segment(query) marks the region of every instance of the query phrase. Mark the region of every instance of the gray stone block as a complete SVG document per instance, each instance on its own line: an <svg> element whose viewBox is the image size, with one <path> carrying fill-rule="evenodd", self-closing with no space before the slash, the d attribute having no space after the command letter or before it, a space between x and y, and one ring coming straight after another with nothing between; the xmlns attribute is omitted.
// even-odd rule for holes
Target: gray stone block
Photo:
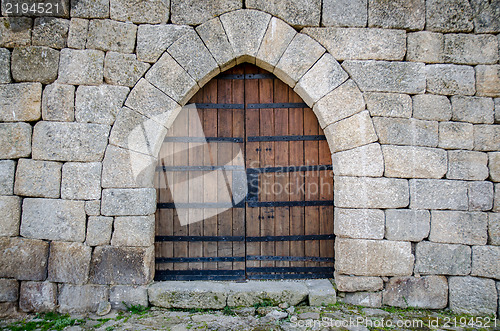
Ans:
<svg viewBox="0 0 500 331"><path fill-rule="evenodd" d="M381 144L406 145L414 146L435 147L438 145L438 122L434 121L427 121L415 119L379 117L373 117L373 123Z"/></svg>
<svg viewBox="0 0 500 331"><path fill-rule="evenodd" d="M164 0L142 1L114 0L110 0L110 18L114 20L123 21L130 21L134 23L152 23L150 24L165 23L168 21L170 8L170 1Z"/></svg>
<svg viewBox="0 0 500 331"><path fill-rule="evenodd" d="M384 170L384 161L381 148L378 143L369 144L349 150L335 153L332 156L333 173L338 176L355 176L378 177L382 177Z"/></svg>
<svg viewBox="0 0 500 331"><path fill-rule="evenodd" d="M43 120L50 121L73 122L75 117L74 112L75 88L73 85L66 85L54 83L45 87L42 97L42 116Z"/></svg>
<svg viewBox="0 0 500 331"><path fill-rule="evenodd" d="M500 212L500 184L495 184L494 191L494 203L492 211L495 212Z"/></svg>
<svg viewBox="0 0 500 331"><path fill-rule="evenodd" d="M109 296L109 300L111 304L112 309L127 310L127 306L138 305L142 306L147 307L149 303L148 300L148 292L146 286L131 286L117 285L110 288Z"/></svg>
<svg viewBox="0 0 500 331"><path fill-rule="evenodd" d="M100 214L100 200L91 200L89 201L85 201L85 211L88 216L99 216Z"/></svg>
<svg viewBox="0 0 500 331"><path fill-rule="evenodd" d="M113 217L96 216L92 216L88 218L87 227L86 244L90 246L98 246L109 245L111 238L113 222Z"/></svg>
<svg viewBox="0 0 500 331"><path fill-rule="evenodd" d="M486 213L474 212L448 211L431 211L431 230L429 236L429 240L434 242L449 243L472 245L485 245L487 242L487 236L488 216Z"/></svg>
<svg viewBox="0 0 500 331"><path fill-rule="evenodd" d="M377 140L377 136L370 116L369 115L368 111L364 111L347 118L334 123L328 126L323 130L328 140L330 149L332 153L351 149L371 143Z"/></svg>
<svg viewBox="0 0 500 331"><path fill-rule="evenodd" d="M167 308L205 308L209 307L213 309L221 309L226 306L227 299L228 295L227 286L219 283L193 282L166 281L156 283L148 287L148 294L150 303L155 306ZM232 284L235 285L247 285L245 284Z"/></svg>
<svg viewBox="0 0 500 331"><path fill-rule="evenodd" d="M11 279L0 279L0 302L16 302L18 299L19 284L17 280Z"/></svg>
<svg viewBox="0 0 500 331"><path fill-rule="evenodd" d="M471 275L476 276L489 278L500 279L500 247L496 246L472 246L472 266Z"/></svg>
<svg viewBox="0 0 500 331"><path fill-rule="evenodd" d="M31 152L31 139L32 129L30 124L26 123L0 123L0 159L13 159L30 156Z"/></svg>
<svg viewBox="0 0 500 331"><path fill-rule="evenodd" d="M500 150L500 125L474 125L474 150L485 151L496 151Z"/></svg>
<svg viewBox="0 0 500 331"><path fill-rule="evenodd" d="M407 36L407 52L406 59L409 61L431 63L438 63L443 61L444 38L443 34L425 31L418 31L420 32L408 33Z"/></svg>
<svg viewBox="0 0 500 331"><path fill-rule="evenodd" d="M423 94L419 95L415 95L412 97L413 105L413 112L412 117L419 119L426 120L449 121L452 115L451 106L450 100L445 96L429 94Z"/></svg>
<svg viewBox="0 0 500 331"><path fill-rule="evenodd" d="M347 293L342 300L342 302L353 305L358 306L370 307L377 308L382 306L382 292L357 292L353 293Z"/></svg>
<svg viewBox="0 0 500 331"><path fill-rule="evenodd" d="M21 236L28 238L42 239L60 241L68 241L83 242L85 238L86 217L83 201L76 201L52 199L40 199L26 198L23 202L23 208L20 232Z"/></svg>
<svg viewBox="0 0 500 331"><path fill-rule="evenodd" d="M470 32L473 28L473 13L469 1L465 0L426 0L426 29L428 30L442 32Z"/></svg>
<svg viewBox="0 0 500 331"><path fill-rule="evenodd" d="M470 273L471 267L471 247L463 245L442 244L423 241L416 244L416 251L415 274L432 274L455 275L466 275Z"/></svg>
<svg viewBox="0 0 500 331"><path fill-rule="evenodd" d="M246 8L257 9L269 13L282 19L291 25L296 27L311 26L319 26L321 15L321 0L309 0L305 1L301 0L286 0L282 1L276 0L246 0L245 3Z"/></svg>
<svg viewBox="0 0 500 331"><path fill-rule="evenodd" d="M449 180L431 179L410 179L410 208L415 209L435 209L468 210L467 182Z"/></svg>
<svg viewBox="0 0 500 331"><path fill-rule="evenodd" d="M431 93L446 95L473 95L475 92L475 76L473 67L460 65L446 64L435 64L425 66L425 74L427 77L427 91Z"/></svg>
<svg viewBox="0 0 500 331"><path fill-rule="evenodd" d="M0 84L10 83L11 81L10 68L11 58L11 54L9 50L4 48L0 48Z"/></svg>
<svg viewBox="0 0 500 331"><path fill-rule="evenodd" d="M430 213L426 210L411 210L389 209L385 211L385 238L389 240L419 242L426 238L429 234L430 228Z"/></svg>
<svg viewBox="0 0 500 331"><path fill-rule="evenodd" d="M383 301L384 305L394 306L403 308L412 307L427 309L444 309L448 303L448 285L447 278L443 276L425 276L423 277L394 277L389 280L383 293Z"/></svg>
<svg viewBox="0 0 500 331"><path fill-rule="evenodd" d="M493 245L500 246L500 213L489 213L488 234L489 240L488 238L488 243L489 245Z"/></svg>
<svg viewBox="0 0 500 331"><path fill-rule="evenodd" d="M63 49L60 56L59 77L58 82L75 85L98 85L102 83L103 79L103 74L104 52L97 50L81 50Z"/></svg>
<svg viewBox="0 0 500 331"><path fill-rule="evenodd" d="M493 203L493 183L486 181L480 181L476 182L469 182L468 185L469 207L469 211L487 211L492 209Z"/></svg>
<svg viewBox="0 0 500 331"><path fill-rule="evenodd" d="M72 18L70 22L70 26L69 27L67 43L68 47L76 49L84 49L86 45L88 33L89 21L85 19L76 18Z"/></svg>
<svg viewBox="0 0 500 331"><path fill-rule="evenodd" d="M109 17L109 0L71 0L71 17L88 18L105 18Z"/></svg>
<svg viewBox="0 0 500 331"><path fill-rule="evenodd" d="M98 86L79 86L76 92L75 109L75 117L77 122L105 124L112 125L115 121L116 116L121 109L130 90L129 87L108 85L102 85Z"/></svg>
<svg viewBox="0 0 500 331"><path fill-rule="evenodd" d="M338 292L345 292L378 291L383 289L384 283L381 277L356 276L352 276L342 275L335 273L335 282Z"/></svg>
<svg viewBox="0 0 500 331"><path fill-rule="evenodd" d="M362 91L383 92L390 92L416 94L421 93L425 91L425 65L422 63L398 62L378 61L369 61L345 60L342 65Z"/></svg>
<svg viewBox="0 0 500 331"><path fill-rule="evenodd" d="M489 161L488 163L491 180L494 182L500 182L500 152L490 152L489 154L488 152Z"/></svg>
<svg viewBox="0 0 500 331"><path fill-rule="evenodd" d="M41 115L41 103L42 85L39 83L20 83L16 84L0 84L0 121L10 122L23 121L36 121L40 119Z"/></svg>
<svg viewBox="0 0 500 331"><path fill-rule="evenodd" d="M51 243L48 264L48 281L60 283L85 284L88 280L92 248L80 243L56 242L57 241Z"/></svg>
<svg viewBox="0 0 500 331"><path fill-rule="evenodd" d="M41 17L35 19L34 26L32 33L32 44L35 46L45 46L53 48L60 49L65 48L67 44L68 34L70 23L70 21L66 19L50 17Z"/></svg>
<svg viewBox="0 0 500 331"><path fill-rule="evenodd" d="M337 238L335 242L335 253L336 263L335 268L337 273L364 276L400 276L411 275L413 271L414 257L411 251L411 242L406 242L379 240L373 240L351 239Z"/></svg>
<svg viewBox="0 0 500 331"><path fill-rule="evenodd" d="M330 280L326 279L319 279L317 280L310 280L306 281L306 285L309 291L308 300L310 306L324 306L334 304L336 303L336 292Z"/></svg>
<svg viewBox="0 0 500 331"><path fill-rule="evenodd" d="M62 199L75 200L93 200L101 198L101 175L102 165L100 162L82 163L67 162L63 166L62 171L61 194Z"/></svg>
<svg viewBox="0 0 500 331"><path fill-rule="evenodd" d="M497 292L494 280L467 276L468 277L449 277L449 306L450 310L457 314L484 315L496 315L498 303L497 300Z"/></svg>
<svg viewBox="0 0 500 331"><path fill-rule="evenodd" d="M449 179L476 180L484 180L488 177L489 173L487 165L488 163L488 155L485 153L469 151L448 151L448 172L446 176Z"/></svg>
<svg viewBox="0 0 500 331"><path fill-rule="evenodd" d="M0 160L0 195L12 195L13 193L14 181L16 162L12 160Z"/></svg>
<svg viewBox="0 0 500 331"><path fill-rule="evenodd" d="M206 22L207 20L220 15L224 13L243 8L242 0L215 1L213 0L171 0L171 21L175 24L182 24L197 25Z"/></svg>
<svg viewBox="0 0 500 331"><path fill-rule="evenodd" d="M324 0L322 10L322 25L326 26L353 27L365 27L367 22L368 15L367 14L367 0Z"/></svg>
<svg viewBox="0 0 500 331"><path fill-rule="evenodd" d="M371 116L397 117L410 118L412 115L412 100L410 96L405 94L385 93L368 92L364 94L367 106Z"/></svg>
<svg viewBox="0 0 500 331"><path fill-rule="evenodd" d="M463 64L469 64L473 65L480 64L493 64L497 63L499 56L497 38L493 35L482 35L460 34L446 34L444 40L444 62Z"/></svg>
<svg viewBox="0 0 500 331"><path fill-rule="evenodd" d="M124 54L113 52L107 52L104 62L104 79L106 83L114 85L121 85L131 87L133 87L150 67L150 64L138 61L135 54Z"/></svg>
<svg viewBox="0 0 500 331"><path fill-rule="evenodd" d="M154 246L148 248L140 247L124 247L100 246L95 248L91 262L90 281L96 284L138 285L145 285L152 281L154 270Z"/></svg>
<svg viewBox="0 0 500 331"><path fill-rule="evenodd" d="M41 240L26 239L18 237L0 237L0 277L11 278L19 280L45 280L48 254L49 247L49 243Z"/></svg>
<svg viewBox="0 0 500 331"><path fill-rule="evenodd" d="M500 97L500 65L477 65L476 68L476 85L477 95L479 96Z"/></svg>
<svg viewBox="0 0 500 331"><path fill-rule="evenodd" d="M96 312L100 302L108 302L108 286L92 285L79 285L61 284L59 287L59 298L58 296L59 311L65 313L81 313Z"/></svg>
<svg viewBox="0 0 500 331"><path fill-rule="evenodd" d="M31 18L23 17L0 17L0 47L12 48L17 47L27 46L31 44L32 20Z"/></svg>
<svg viewBox="0 0 500 331"><path fill-rule="evenodd" d="M474 13L474 24L476 33L500 32L500 12L498 9L498 3L495 1L476 0L472 0L470 3Z"/></svg>
<svg viewBox="0 0 500 331"><path fill-rule="evenodd" d="M335 220L334 225L334 234L339 237L359 239L384 239L384 230L385 218L383 210L373 209L353 209L335 208L334 217Z"/></svg>
<svg viewBox="0 0 500 331"><path fill-rule="evenodd" d="M81 161L86 162L101 161L108 142L108 138L110 127L106 125L77 123L47 122L43 121L36 124L34 129L33 140L33 158L38 159L62 161Z"/></svg>
<svg viewBox="0 0 500 331"><path fill-rule="evenodd" d="M0 208L3 212L0 216L0 236L18 236L19 234L20 219L21 213L21 198L16 196L0 196Z"/></svg>
<svg viewBox="0 0 500 331"><path fill-rule="evenodd" d="M423 30L425 23L425 0L394 0L390 2L383 0L369 0L368 7L368 26L372 27L391 28L413 30Z"/></svg>
<svg viewBox="0 0 500 331"><path fill-rule="evenodd" d="M96 49L104 51L114 51L124 53L131 53L134 51L137 29L136 25L129 23L118 22L111 20L91 20L89 26L86 48L92 49Z"/></svg>
<svg viewBox="0 0 500 331"><path fill-rule="evenodd" d="M144 216L154 214L156 210L156 190L152 188L138 189L104 189L102 195L101 211L104 216Z"/></svg>
<svg viewBox="0 0 500 331"><path fill-rule="evenodd" d="M257 54L256 65L268 71L272 72L286 49L297 33L293 28L283 21L275 17L274 16L271 20Z"/></svg>
<svg viewBox="0 0 500 331"><path fill-rule="evenodd" d="M278 287L273 281L252 281L245 283L233 283L229 284L229 292L227 300L227 305L231 307L244 306L251 306L259 303L266 299L277 304L286 303L293 307L306 299L309 291L306 285L307 284L296 282L281 283ZM207 282L204 286L210 286Z"/></svg>
<svg viewBox="0 0 500 331"><path fill-rule="evenodd" d="M46 282L34 282L30 281L28 282L22 282L20 287L19 308L24 312L51 312L55 310L57 306L57 284Z"/></svg>
<svg viewBox="0 0 500 331"><path fill-rule="evenodd" d="M138 27L137 34L137 44L136 48L137 58L140 61L152 63L156 62L168 47L179 38L187 32L191 30L191 27L179 25L165 24L159 24L155 25L143 24Z"/></svg>
<svg viewBox="0 0 500 331"><path fill-rule="evenodd" d="M40 82L46 84L53 82L58 77L59 55L59 51L43 46L29 46L25 47L15 48L12 53L11 71L13 80L20 82L26 81L31 82Z"/></svg>
<svg viewBox="0 0 500 331"><path fill-rule="evenodd" d="M456 96L451 96L452 110L452 121L458 121L479 124L493 124L494 120L494 103L491 98Z"/></svg>
<svg viewBox="0 0 500 331"><path fill-rule="evenodd" d="M438 147L446 149L473 149L474 145L474 126L468 123L448 122L440 122L439 125L439 142Z"/></svg>
<svg viewBox="0 0 500 331"><path fill-rule="evenodd" d="M15 195L35 197L59 198L60 196L61 170L62 164L58 162L42 161L27 159L19 159L17 169L14 190Z"/></svg>
<svg viewBox="0 0 500 331"><path fill-rule="evenodd" d="M148 247L154 244L155 228L155 215L149 215L150 216L115 217L113 228L114 228L113 235L111 241L111 245L116 246L141 246Z"/></svg>
<svg viewBox="0 0 500 331"><path fill-rule="evenodd" d="M196 31L218 64L221 70L225 70L235 65L236 63L231 44L230 44L221 22L219 18L217 17L206 22L200 26L196 27Z"/></svg>

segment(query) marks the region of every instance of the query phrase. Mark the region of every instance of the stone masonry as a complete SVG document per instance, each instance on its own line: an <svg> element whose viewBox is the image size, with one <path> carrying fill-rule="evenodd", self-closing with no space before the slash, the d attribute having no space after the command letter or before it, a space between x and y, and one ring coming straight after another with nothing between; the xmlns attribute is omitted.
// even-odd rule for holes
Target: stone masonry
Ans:
<svg viewBox="0 0 500 331"><path fill-rule="evenodd" d="M2 6L0 30L0 306L28 312L48 311L75 312L95 311L102 301L123 309L122 302L147 304L147 290L154 278L154 218L156 199L153 178L159 148L181 106L215 75L241 62L251 62L273 73L296 91L314 111L327 137L333 159L335 212L332 219L335 235L335 280L340 299L353 304L439 309L447 307L458 313L497 315L500 272L500 5L498 1L472 0L156 0L150 1L100 0L70 0L65 11L52 17L10 15Z"/></svg>

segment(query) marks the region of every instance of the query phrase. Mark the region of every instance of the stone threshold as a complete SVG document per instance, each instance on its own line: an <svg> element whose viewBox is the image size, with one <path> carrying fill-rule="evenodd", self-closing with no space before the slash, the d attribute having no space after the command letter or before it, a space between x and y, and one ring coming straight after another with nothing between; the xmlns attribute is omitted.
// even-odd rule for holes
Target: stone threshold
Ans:
<svg viewBox="0 0 500 331"><path fill-rule="evenodd" d="M156 282L148 288L149 301L152 306L168 308L195 309L222 309L227 306L232 307L248 307L260 304L267 304L275 306L282 304L293 306L303 303L313 306L320 306L336 303L336 292L330 280L326 279L319 280L269 281L254 281L240 282L218 281L168 281Z"/></svg>

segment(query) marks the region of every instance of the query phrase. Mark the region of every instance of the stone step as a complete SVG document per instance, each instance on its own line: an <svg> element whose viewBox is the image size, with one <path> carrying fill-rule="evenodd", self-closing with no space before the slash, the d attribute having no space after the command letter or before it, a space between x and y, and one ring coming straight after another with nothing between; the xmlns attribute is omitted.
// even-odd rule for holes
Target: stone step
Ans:
<svg viewBox="0 0 500 331"><path fill-rule="evenodd" d="M331 282L326 279L318 280L276 281L248 281L243 283L207 281L172 281L156 282L148 288L150 305L167 308L179 308L188 309L192 308L211 309L221 309L227 306L233 307L242 306L253 306L260 303L268 303L274 306L285 303L292 306L305 302L312 306L328 305L336 303L336 292Z"/></svg>

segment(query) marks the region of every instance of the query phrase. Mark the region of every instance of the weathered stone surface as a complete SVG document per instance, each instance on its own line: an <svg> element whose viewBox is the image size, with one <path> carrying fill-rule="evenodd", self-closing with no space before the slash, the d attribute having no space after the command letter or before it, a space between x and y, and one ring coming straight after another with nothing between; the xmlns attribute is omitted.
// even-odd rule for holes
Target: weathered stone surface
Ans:
<svg viewBox="0 0 500 331"><path fill-rule="evenodd" d="M67 43L68 47L76 49L84 49L86 45L88 33L89 20L77 18L72 18L70 24Z"/></svg>
<svg viewBox="0 0 500 331"><path fill-rule="evenodd" d="M487 165L488 163L488 155L485 153L469 151L448 151L448 172L446 177L449 179L478 180L483 180L487 178L489 173Z"/></svg>
<svg viewBox="0 0 500 331"><path fill-rule="evenodd" d="M426 3L426 29L433 31L444 32L470 32L473 28L472 17L473 19L473 13L468 0L428 0Z"/></svg>
<svg viewBox="0 0 500 331"><path fill-rule="evenodd" d="M111 20L91 20L89 26L86 48L102 50L103 51L114 51L124 53L132 53L134 50L136 37L137 27L136 25L129 23L118 22Z"/></svg>
<svg viewBox="0 0 500 331"><path fill-rule="evenodd" d="M95 248L91 262L90 281L97 284L102 284L141 285L149 283L152 279L154 271L154 247L145 248L141 247L124 247L100 246Z"/></svg>
<svg viewBox="0 0 500 331"><path fill-rule="evenodd" d="M110 241L111 237L113 222L113 217L96 216L92 216L88 218L87 227L86 244L89 246L99 246L108 245Z"/></svg>
<svg viewBox="0 0 500 331"><path fill-rule="evenodd" d="M311 69L304 74L297 83L294 90L298 93L307 104L311 106L331 91L335 89L349 78L346 72L342 68L332 55L326 53L315 63Z"/></svg>
<svg viewBox="0 0 500 331"><path fill-rule="evenodd" d="M171 0L171 19L173 24L182 24L197 25L221 14L243 8L241 0L216 1L196 0Z"/></svg>
<svg viewBox="0 0 500 331"><path fill-rule="evenodd" d="M384 0L369 0L368 7L368 26L371 27L392 28L412 30L421 30L424 28L425 20L425 0L413 0L409 1L405 0L399 0L388 2Z"/></svg>
<svg viewBox="0 0 500 331"><path fill-rule="evenodd" d="M68 34L70 23L70 21L66 19L50 17L41 17L35 19L34 26L32 34L32 44L35 46L45 46L54 48L59 49L65 48L67 44Z"/></svg>
<svg viewBox="0 0 500 331"><path fill-rule="evenodd" d="M477 95L481 96L500 97L500 65L477 65L476 68L476 83Z"/></svg>
<svg viewBox="0 0 500 331"><path fill-rule="evenodd" d="M364 177L339 177L335 176L335 207L358 208L398 208L407 207L409 198L408 181L403 179L376 178ZM363 191L363 194L358 194Z"/></svg>
<svg viewBox="0 0 500 331"><path fill-rule="evenodd" d="M105 18L109 17L109 0L71 0L71 17L88 18Z"/></svg>
<svg viewBox="0 0 500 331"><path fill-rule="evenodd" d="M468 123L448 122L440 122L439 125L439 142L438 146L445 149L473 149L474 145L474 126Z"/></svg>
<svg viewBox="0 0 500 331"><path fill-rule="evenodd" d="M31 35L32 19L25 17L0 17L0 47L4 47L11 48L18 47L27 46L31 44Z"/></svg>
<svg viewBox="0 0 500 331"><path fill-rule="evenodd" d="M61 284L59 287L59 295L58 300L60 312L95 312L97 309L100 302L104 301L108 301L108 286L90 285L77 285Z"/></svg>
<svg viewBox="0 0 500 331"><path fill-rule="evenodd" d="M35 126L33 136L33 158L38 159L62 161L81 161L86 162L97 161L101 161L108 141L110 126L97 124L71 123L47 122L43 122L38 122Z"/></svg>
<svg viewBox="0 0 500 331"><path fill-rule="evenodd" d="M102 83L103 79L103 74L104 52L97 50L82 50L62 49L60 56L59 75L58 82L75 85L98 85Z"/></svg>
<svg viewBox="0 0 500 331"><path fill-rule="evenodd" d="M492 211L495 212L500 212L500 184L495 184L494 193L494 205Z"/></svg>
<svg viewBox="0 0 500 331"><path fill-rule="evenodd" d="M469 207L469 211L487 211L492 209L493 203L493 183L486 181L480 181L476 182L469 182L468 185Z"/></svg>
<svg viewBox="0 0 500 331"><path fill-rule="evenodd" d="M12 160L0 160L0 195L12 195L13 193L14 181L16 162Z"/></svg>
<svg viewBox="0 0 500 331"><path fill-rule="evenodd" d="M101 195L101 175L102 165L100 162L82 163L66 162L63 167L62 172L61 195L62 199L85 200L90 200L99 199Z"/></svg>
<svg viewBox="0 0 500 331"><path fill-rule="evenodd" d="M468 277L449 277L449 307L454 313L476 315L494 315L497 311L497 294L494 280L467 276Z"/></svg>
<svg viewBox="0 0 500 331"><path fill-rule="evenodd" d="M137 34L137 44L136 48L137 58L140 61L148 62L152 63L156 62L166 49L175 41L191 29L191 27L168 24L161 24L155 25L143 24L138 27Z"/></svg>
<svg viewBox="0 0 500 331"><path fill-rule="evenodd" d="M384 144L403 145L417 146L434 147L438 146L438 123L434 121L427 121L415 119L378 117L374 117L373 121L380 143Z"/></svg>
<svg viewBox="0 0 500 331"><path fill-rule="evenodd" d="M338 176L357 176L378 177L382 176L384 169L384 161L381 148L378 143L374 143L341 152L333 153L332 158L333 173Z"/></svg>
<svg viewBox="0 0 500 331"><path fill-rule="evenodd" d="M226 306L227 297L228 297L227 285L219 283L193 282L165 281L163 282L158 282L148 287L148 292L149 300L152 305L167 308L205 308L209 307L213 309L221 309ZM233 283L232 285L247 285Z"/></svg>
<svg viewBox="0 0 500 331"><path fill-rule="evenodd" d="M49 243L39 240L26 239L17 237L4 237L0 239L0 277L13 278L19 280L45 280L46 276L46 271Z"/></svg>
<svg viewBox="0 0 500 331"><path fill-rule="evenodd" d="M489 245L493 245L500 246L500 213L490 213L489 215L488 232L488 243Z"/></svg>
<svg viewBox="0 0 500 331"><path fill-rule="evenodd" d="M425 66L421 63L398 62L378 61L369 61L345 60L342 65L358 85L362 91L408 93L415 94L425 92Z"/></svg>
<svg viewBox="0 0 500 331"><path fill-rule="evenodd" d="M494 101L490 98L475 97L457 96L451 97L452 107L452 121L460 121L464 122L482 124L480 123L491 124L494 122Z"/></svg>
<svg viewBox="0 0 500 331"><path fill-rule="evenodd" d="M138 61L136 58L135 54L124 54L113 52L107 52L104 62L104 79L106 83L114 85L121 85L131 87L133 87L150 67L150 64Z"/></svg>
<svg viewBox="0 0 500 331"><path fill-rule="evenodd" d="M412 100L410 96L405 94L387 93L382 93L368 92L364 94L364 96L367 104L367 108L372 116L397 117L409 118L412 114Z"/></svg>
<svg viewBox="0 0 500 331"><path fill-rule="evenodd" d="M104 216L137 216L154 214L156 209L156 190L152 188L145 188L143 189L104 189L102 195L101 211Z"/></svg>
<svg viewBox="0 0 500 331"><path fill-rule="evenodd" d="M31 139L32 127L27 123L0 123L0 159L13 159L23 157L28 157L31 153Z"/></svg>
<svg viewBox="0 0 500 331"><path fill-rule="evenodd" d="M339 237L366 239L384 239L384 230L385 218L383 210L371 209L353 209L335 208L334 220L335 218L334 227L334 234Z"/></svg>
<svg viewBox="0 0 500 331"><path fill-rule="evenodd" d="M18 295L19 285L17 280L11 279L0 279L0 302L14 302L18 300Z"/></svg>
<svg viewBox="0 0 500 331"><path fill-rule="evenodd" d="M309 306L324 306L330 304L336 304L336 292L330 280L326 279L319 279L317 280L309 280L305 282L308 288L309 292L308 296Z"/></svg>
<svg viewBox="0 0 500 331"><path fill-rule="evenodd" d="M275 17L273 17L267 29L257 54L256 65L271 72L275 69L274 68L290 43L297 33L293 28L283 21ZM214 54L213 50L211 54Z"/></svg>
<svg viewBox="0 0 500 331"><path fill-rule="evenodd" d="M474 276L485 277L489 278L500 279L500 247L494 246L472 246L472 266L471 275Z"/></svg>
<svg viewBox="0 0 500 331"><path fill-rule="evenodd" d="M359 113L347 118L334 123L326 127L324 131L328 141L331 152L333 153L350 149L365 145L373 142L377 140L377 136L374 129L372 120L367 110Z"/></svg>
<svg viewBox="0 0 500 331"><path fill-rule="evenodd" d="M57 241L51 243L48 264L48 281L60 283L85 284L88 279L92 248L81 243L55 242Z"/></svg>
<svg viewBox="0 0 500 331"><path fill-rule="evenodd" d="M382 292L356 292L354 293L347 293L345 297L342 300L342 302L349 304L358 306L371 307L377 308L382 306Z"/></svg>
<svg viewBox="0 0 500 331"><path fill-rule="evenodd" d="M493 32L500 32L500 12L498 9L498 4L495 0L491 2L482 0L471 0L470 3L474 13L474 25L476 33Z"/></svg>
<svg viewBox="0 0 500 331"><path fill-rule="evenodd" d="M352 80L348 80L337 88L329 93L315 104L313 108L321 127L324 128L330 124L360 112L365 109L365 101L364 103L363 95L357 86Z"/></svg>
<svg viewBox="0 0 500 331"><path fill-rule="evenodd" d="M130 286L118 285L110 287L109 298L110 302L113 309L126 310L127 306L136 305L140 305L146 307L148 306L148 292L146 286Z"/></svg>
<svg viewBox="0 0 500 331"><path fill-rule="evenodd" d="M16 196L0 196L0 210L2 210L2 214L0 214L0 236L18 236L19 234L20 219L21 213L21 198Z"/></svg>
<svg viewBox="0 0 500 331"><path fill-rule="evenodd" d="M474 125L474 150L485 151L496 151L500 150L500 125Z"/></svg>
<svg viewBox="0 0 500 331"><path fill-rule="evenodd" d="M410 179L410 208L419 209L440 209L463 210L468 210L467 182L449 180L429 179Z"/></svg>
<svg viewBox="0 0 500 331"><path fill-rule="evenodd" d="M89 201L85 201L85 211L88 216L99 216L100 214L100 200L91 200Z"/></svg>
<svg viewBox="0 0 500 331"><path fill-rule="evenodd" d="M403 308L412 307L427 309L443 309L447 306L448 300L448 283L446 277L442 276L426 276L422 277L394 277L389 280L383 293L383 301L384 305L394 306Z"/></svg>
<svg viewBox="0 0 500 331"><path fill-rule="evenodd" d="M58 162L42 161L27 159L19 159L17 169L14 190L15 195L35 197L59 198L60 196L61 168L62 164Z"/></svg>
<svg viewBox="0 0 500 331"><path fill-rule="evenodd" d="M199 89L199 87L197 83L188 73L170 54L164 53L161 57L146 74L146 79L152 84L180 104L184 104L190 100ZM172 80L174 76L176 80ZM194 52L195 56L198 53Z"/></svg>
<svg viewBox="0 0 500 331"><path fill-rule="evenodd" d="M54 311L57 306L57 284L46 282L34 282L30 281L28 282L22 282L20 287L19 308L25 312L47 312Z"/></svg>
<svg viewBox="0 0 500 331"><path fill-rule="evenodd" d="M114 20L123 21L130 21L134 23L166 23L169 17L170 1L161 0L145 1L114 0L113 0L110 0L110 18Z"/></svg>
<svg viewBox="0 0 500 331"><path fill-rule="evenodd" d="M492 153L488 153L489 160L488 165L489 167L490 177L493 182L500 182L500 152L490 152Z"/></svg>
<svg viewBox="0 0 500 331"><path fill-rule="evenodd" d="M70 122L74 121L74 111L75 89L74 85L66 85L54 83L45 87L42 98L42 119L48 121L59 121Z"/></svg>
<svg viewBox="0 0 500 331"><path fill-rule="evenodd" d="M20 232L21 236L29 238L63 241L70 241L83 242L85 238L86 215L83 201L58 200L54 199L40 199L26 198L23 202L23 208Z"/></svg>
<svg viewBox="0 0 500 331"><path fill-rule="evenodd" d="M499 55L497 38L493 35L452 34L446 34L444 40L444 61L459 64L494 64L498 61Z"/></svg>
<svg viewBox="0 0 500 331"><path fill-rule="evenodd" d="M414 257L411 251L411 242L402 242L382 240L371 240L351 239L337 238L335 242L335 251L336 263L335 268L338 273L365 276L398 276L411 275L413 271Z"/></svg>
<svg viewBox="0 0 500 331"><path fill-rule="evenodd" d="M155 226L155 218L153 214L148 216L117 217L116 216L113 227L114 229L111 241L112 246L143 246L148 247L154 244Z"/></svg>
<svg viewBox="0 0 500 331"><path fill-rule="evenodd" d="M435 64L425 66L425 74L427 77L427 91L431 93L447 95L473 95L475 92L475 76L473 67L460 65L446 64Z"/></svg>
<svg viewBox="0 0 500 331"><path fill-rule="evenodd" d="M0 48L0 84L10 83L11 81L10 70L11 54L9 50L4 48Z"/></svg>
<svg viewBox="0 0 500 331"><path fill-rule="evenodd" d="M417 244L416 247L416 252L415 273L422 274L433 274L456 275L466 275L470 273L471 267L471 247L463 245L442 244L423 241Z"/></svg>
<svg viewBox="0 0 500 331"><path fill-rule="evenodd" d="M321 1L319 0L302 1L298 0L290 0L280 1L274 0L270 1L262 0L246 0L245 3L246 8L257 9L271 14L274 16L278 16L289 24L296 27L309 26L319 26L321 14Z"/></svg>
<svg viewBox="0 0 500 331"><path fill-rule="evenodd" d="M122 107L129 92L129 88L123 86L102 85L98 86L79 86L76 92L75 111L75 117L77 122L105 124L112 125L115 121L116 116Z"/></svg>
<svg viewBox="0 0 500 331"><path fill-rule="evenodd" d="M430 213L426 210L408 210L390 209L385 211L385 236L387 240L420 242L429 235L430 227Z"/></svg>
<svg viewBox="0 0 500 331"><path fill-rule="evenodd" d="M488 217L486 213L474 212L448 211L431 211L431 229L429 237L429 240L435 242L474 245L485 245L487 241L487 235Z"/></svg>
<svg viewBox="0 0 500 331"><path fill-rule="evenodd" d="M424 94L420 95L415 95L412 97L413 105L413 112L412 117L419 119L425 120L429 120L446 121L450 120L452 115L451 106L450 100L445 96L429 94Z"/></svg>
<svg viewBox="0 0 500 331"><path fill-rule="evenodd" d="M235 65L236 61L234 56L232 47L230 43L219 18L217 17L206 22L196 28L196 31L218 64L221 70L225 70Z"/></svg>
<svg viewBox="0 0 500 331"><path fill-rule="evenodd" d="M304 34L297 34L290 43L280 59L274 70L274 74L289 86L294 87L297 82L317 61L325 52L325 49L317 42L310 37Z"/></svg>
<svg viewBox="0 0 500 331"><path fill-rule="evenodd" d="M41 114L40 110L41 104L42 85L38 83L20 83L16 84L0 84L0 121L8 122L23 121L36 121L40 119Z"/></svg>
<svg viewBox="0 0 500 331"><path fill-rule="evenodd" d="M268 282L253 281L245 283L233 283L229 284L229 292L227 300L227 305L231 307L242 306L251 306L267 299L276 304L287 303L292 306L296 305L305 300L309 292L307 286L303 283L283 283L278 286L273 282Z"/></svg>
<svg viewBox="0 0 500 331"><path fill-rule="evenodd" d="M48 84L52 82L57 78L59 61L59 51L43 46L27 46L27 47L14 48L12 55L11 71L13 80L21 82L25 81L42 82L40 83Z"/></svg>
<svg viewBox="0 0 500 331"><path fill-rule="evenodd" d="M327 26L365 27L367 22L367 0L324 0L322 10L322 25Z"/></svg>
<svg viewBox="0 0 500 331"><path fill-rule="evenodd" d="M375 291L382 290L384 285L383 279L379 277L357 276L350 276L342 275L335 273L335 283L338 291L343 292L350 292L371 291Z"/></svg>
<svg viewBox="0 0 500 331"><path fill-rule="evenodd" d="M407 36L407 52L406 59L409 61L431 63L438 63L443 61L443 56L444 38L442 34L425 31L418 31L420 32L408 33Z"/></svg>

